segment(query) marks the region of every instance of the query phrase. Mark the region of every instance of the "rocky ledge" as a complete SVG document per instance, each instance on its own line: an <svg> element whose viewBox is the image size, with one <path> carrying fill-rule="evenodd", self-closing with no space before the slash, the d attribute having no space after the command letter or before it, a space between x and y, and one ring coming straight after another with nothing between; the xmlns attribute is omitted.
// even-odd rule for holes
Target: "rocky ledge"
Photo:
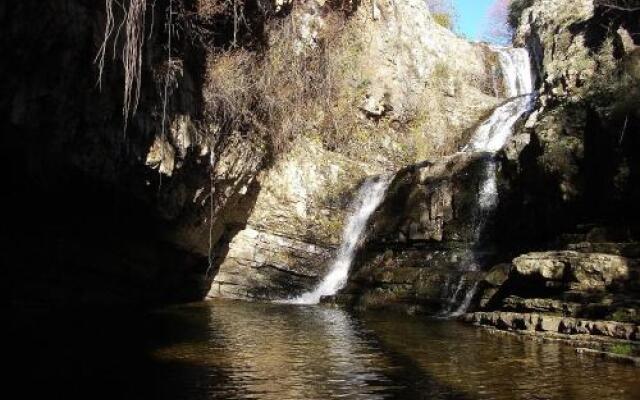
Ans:
<svg viewBox="0 0 640 400"><path fill-rule="evenodd" d="M637 243L584 243L580 245L568 244L567 248L580 249L584 251L562 250L527 253L515 258L511 264L501 264L493 267L479 284L479 289L474 302L475 312L465 314L459 318L465 322L498 330L551 340L558 340L604 354L617 354L635 362L640 350L640 320L638 296L640 289L640 267L635 250ZM596 248L605 249L618 254L594 253L588 251Z"/></svg>
<svg viewBox="0 0 640 400"><path fill-rule="evenodd" d="M596 321L534 313L521 313L497 311L491 312L478 312L465 314L460 318L465 322L494 327L502 330L556 333L567 335L575 335L581 339L586 335L600 336L608 338L636 341L640 341L640 325L610 321Z"/></svg>

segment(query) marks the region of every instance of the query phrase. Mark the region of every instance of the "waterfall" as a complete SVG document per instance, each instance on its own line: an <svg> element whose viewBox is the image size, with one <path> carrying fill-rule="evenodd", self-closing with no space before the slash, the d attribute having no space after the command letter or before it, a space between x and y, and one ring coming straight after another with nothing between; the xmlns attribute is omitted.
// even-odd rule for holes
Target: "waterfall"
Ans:
<svg viewBox="0 0 640 400"><path fill-rule="evenodd" d="M462 150L466 152L485 152L494 154L501 150L513 134L514 126L523 116L531 111L534 102L533 87L533 81L528 51L522 48L494 48L498 56L503 73L505 86L511 98L506 102L495 109L491 116L478 127L467 146ZM497 204L498 197L497 186L497 165L493 157L485 163L484 179L480 187L478 198L478 208L481 213L480 219L487 218ZM480 230L485 221L481 220L477 225Z"/></svg>
<svg viewBox="0 0 640 400"><path fill-rule="evenodd" d="M526 113L530 110L533 100L530 94L525 94L511 99L504 104L498 107L486 121L481 124L474 134L469 144L465 147L464 151L471 152L490 152L494 153L500 150L506 143L513 133L513 127L518 120Z"/></svg>
<svg viewBox="0 0 640 400"><path fill-rule="evenodd" d="M529 52L523 48L506 48L494 47L493 50L497 53L504 78L504 83L506 87L507 96L511 98L526 94L533 93L533 77L531 71L531 66Z"/></svg>
<svg viewBox="0 0 640 400"><path fill-rule="evenodd" d="M449 314L451 316L459 316L465 313L471 304L477 290L478 282L476 281L466 293L462 301L456 310Z"/></svg>
<svg viewBox="0 0 640 400"><path fill-rule="evenodd" d="M492 157L484 163L483 179L478 188L477 220L475 224L476 237L479 239L487 221L491 216L498 203L497 163L493 155L503 148L513 133L515 124L526 114L530 112L534 104L533 81L528 51L520 48L493 48L498 56L503 73L505 89L510 99L502 105L496 108L490 117L477 128L469 143L462 151L467 152L474 152L491 153ZM468 309L475 294L478 282L473 282L465 277L466 273L475 271L477 267L473 262L472 265L461 265L461 276L457 286L448 299L447 304L442 313L448 316L454 316L462 314ZM464 297L460 296L463 291Z"/></svg>
<svg viewBox="0 0 640 400"><path fill-rule="evenodd" d="M345 285L351 265L370 217L380 204L391 181L391 177L374 177L366 180L359 190L352 205L354 212L349 217L342 235L342 241L335 258L329 269L329 272L322 281L313 291L305 293L296 298L287 301L288 303L301 304L318 304L322 296L333 295Z"/></svg>

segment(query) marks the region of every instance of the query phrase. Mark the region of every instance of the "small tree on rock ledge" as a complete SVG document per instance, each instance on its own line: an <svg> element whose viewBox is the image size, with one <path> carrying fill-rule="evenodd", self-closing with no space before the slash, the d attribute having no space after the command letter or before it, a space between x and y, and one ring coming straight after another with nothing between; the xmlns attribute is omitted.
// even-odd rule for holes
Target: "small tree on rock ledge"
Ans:
<svg viewBox="0 0 640 400"><path fill-rule="evenodd" d="M457 15L455 7L452 0L426 0L426 3L432 16L437 23L442 26L450 30L454 29L456 25Z"/></svg>

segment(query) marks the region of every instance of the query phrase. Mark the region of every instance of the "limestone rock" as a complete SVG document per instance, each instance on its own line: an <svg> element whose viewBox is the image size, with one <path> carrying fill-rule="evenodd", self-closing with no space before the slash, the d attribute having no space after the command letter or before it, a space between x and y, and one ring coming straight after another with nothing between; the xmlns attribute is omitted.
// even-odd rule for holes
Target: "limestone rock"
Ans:
<svg viewBox="0 0 640 400"><path fill-rule="evenodd" d="M372 241L392 242L397 240L398 231L404 237L413 242L441 242L445 241L466 242L474 241L476 233L470 223L473 219L473 214L477 200L475 191L468 190L474 185L478 185L482 164L484 160L482 155L467 153L459 153L434 162L428 162L406 169L398 174L390 186L387 197L373 218L370 237Z"/></svg>
<svg viewBox="0 0 640 400"><path fill-rule="evenodd" d="M509 274L511 270L511 264L498 264L490 269L488 273L485 275L484 280L486 282L490 285L494 287L498 287L502 285L509 278Z"/></svg>
<svg viewBox="0 0 640 400"><path fill-rule="evenodd" d="M332 252L328 249L312 244L247 227L236 234L229 246L228 251L218 256L219 269L215 277L208 297L283 299L299 294L316 284L324 274Z"/></svg>
<svg viewBox="0 0 640 400"><path fill-rule="evenodd" d="M167 140L160 137L156 137L148 152L146 160L146 165L159 170L159 172L168 176L172 176L175 166L175 150Z"/></svg>
<svg viewBox="0 0 640 400"><path fill-rule="evenodd" d="M578 303L569 302L557 299L547 298L524 298L513 295L506 298L502 302L501 308L509 311L528 312L538 312L551 314L572 316L577 315L582 305Z"/></svg>
<svg viewBox="0 0 640 400"><path fill-rule="evenodd" d="M538 101L534 111L519 132L530 136L529 144L520 147L514 143L507 146L503 160L502 186L511 191L505 198L504 236L526 242L539 241L573 225L583 218L623 221L638 220L633 209L639 200L633 188L637 186L628 173L629 159L621 154L631 154L633 146L628 139L619 139L624 124L637 124L640 98L640 80L635 74L637 39L628 34L636 23L628 13L604 9L596 0L562 1L533 0L521 16L515 39L515 44L530 49L538 77L537 83ZM639 158L633 155L634 164ZM611 26L603 31L602 26Z"/></svg>
<svg viewBox="0 0 640 400"><path fill-rule="evenodd" d="M460 318L463 322L494 327L502 330L539 332L543 334L586 335L600 336L612 339L633 340L640 340L640 330L638 325L606 321L595 321L546 315L534 313L490 312L477 312L466 314Z"/></svg>
<svg viewBox="0 0 640 400"><path fill-rule="evenodd" d="M631 272L636 266L636 262L626 258L614 255L594 253L580 253L569 251L530 253L514 259L513 263L515 272L524 277L539 277L545 280L560 282L574 290L589 291L599 290L603 291L615 284L622 284L631 277Z"/></svg>
<svg viewBox="0 0 640 400"><path fill-rule="evenodd" d="M376 107L372 108L377 114L381 110L391 110L397 117L412 107L430 77L438 68L450 70L452 76L463 77L473 77L481 82L489 80L485 70L484 51L482 46L467 42L436 23L430 14L426 2L419 0L408 0L397 2L386 0L375 0L372 5L364 3L360 8L367 14L357 17L369 19L370 10L380 17L363 32L368 45L366 58L375 62L375 69L364 71L371 85L367 91L368 101ZM456 92L448 88L449 93Z"/></svg>

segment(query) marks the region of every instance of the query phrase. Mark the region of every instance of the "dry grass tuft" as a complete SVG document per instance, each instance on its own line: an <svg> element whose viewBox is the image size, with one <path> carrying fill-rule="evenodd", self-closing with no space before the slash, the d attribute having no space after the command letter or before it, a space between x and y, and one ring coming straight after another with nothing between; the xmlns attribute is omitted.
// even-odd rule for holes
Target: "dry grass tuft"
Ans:
<svg viewBox="0 0 640 400"><path fill-rule="evenodd" d="M312 130L323 117L324 110L330 110L339 93L339 87L343 79L334 75L333 62L328 50L331 44L330 39L319 40L315 49L300 43L292 18L274 22L269 30L272 34L268 51L262 55L242 49L231 50L218 55L210 55L208 62L208 74L205 86L205 100L208 112L224 131L238 131L248 134L258 134L267 139L273 153L277 155L287 151L295 138Z"/></svg>

